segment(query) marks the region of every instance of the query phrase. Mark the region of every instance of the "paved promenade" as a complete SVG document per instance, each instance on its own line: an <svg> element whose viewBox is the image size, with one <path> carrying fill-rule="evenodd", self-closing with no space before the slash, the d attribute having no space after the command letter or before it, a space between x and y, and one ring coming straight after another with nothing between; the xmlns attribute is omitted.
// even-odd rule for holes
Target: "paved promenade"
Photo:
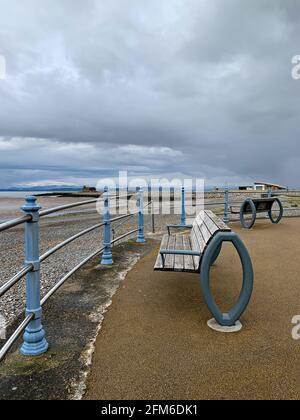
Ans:
<svg viewBox="0 0 300 420"><path fill-rule="evenodd" d="M113 303L105 317L104 323L96 343L96 349L85 399L156 399L300 399L300 342L292 339L292 318L300 312L300 219L284 219L280 225L274 226L267 221L258 221L254 231L243 231L237 223L232 226L245 242L253 259L255 271L255 292L251 303L241 320L244 325L242 332L235 335L224 335L212 331L205 325L210 316L202 298L197 275L152 272L158 247L143 257L130 273L113 299ZM241 281L241 270L239 262L230 245L226 245L213 270L213 283L217 300L227 307L238 293Z"/></svg>

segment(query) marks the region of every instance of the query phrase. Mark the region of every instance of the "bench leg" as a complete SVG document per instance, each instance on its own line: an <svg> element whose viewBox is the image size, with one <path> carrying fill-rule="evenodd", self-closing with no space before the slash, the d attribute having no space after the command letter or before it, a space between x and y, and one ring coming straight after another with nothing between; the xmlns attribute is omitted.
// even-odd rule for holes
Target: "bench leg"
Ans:
<svg viewBox="0 0 300 420"><path fill-rule="evenodd" d="M281 220L283 216L284 212L284 209L282 203L279 199L276 199L274 202L274 203L277 202L279 206L279 215L277 219L275 219L273 218L272 209L268 212L269 217L272 223L274 224L278 224Z"/></svg>
<svg viewBox="0 0 300 420"><path fill-rule="evenodd" d="M254 225L256 221L257 213L256 208L254 202L250 199L249 199L245 201L245 202L242 206L240 212L240 219L242 226L246 229L251 229ZM252 212L252 219L250 223L247 223L245 219L245 211L246 207L250 204Z"/></svg>
<svg viewBox="0 0 300 420"><path fill-rule="evenodd" d="M253 269L251 259L247 250L244 244L236 233L220 232L212 240L204 254L202 259L201 270L201 285L204 298L210 311L217 322L224 327L230 327L234 326L246 309L252 296L254 279ZM210 272L211 266L218 249L219 249L223 242L231 242L236 249L241 259L243 271L243 287L237 302L229 312L224 314L222 313L216 303L210 287Z"/></svg>

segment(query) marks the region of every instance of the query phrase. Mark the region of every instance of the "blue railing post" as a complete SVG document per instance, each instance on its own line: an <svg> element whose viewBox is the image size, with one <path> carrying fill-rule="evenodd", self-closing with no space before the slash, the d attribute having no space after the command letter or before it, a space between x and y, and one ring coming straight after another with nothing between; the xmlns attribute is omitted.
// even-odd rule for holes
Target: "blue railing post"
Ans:
<svg viewBox="0 0 300 420"><path fill-rule="evenodd" d="M185 204L185 189L183 186L182 190L182 194L181 211L181 226L185 226L186 225L186 221Z"/></svg>
<svg viewBox="0 0 300 420"><path fill-rule="evenodd" d="M41 321L42 316L41 301L40 267L39 254L39 210L42 208L36 204L36 197L30 196L26 198L26 204L21 208L25 213L31 215L32 217L31 221L25 224L25 264L27 265L32 264L33 270L26 275L26 317L30 314L34 314L34 318L30 323L26 329L23 337L24 341L20 351L25 356L37 356L45 353L48 349L48 344L45 338L45 333Z"/></svg>
<svg viewBox="0 0 300 420"><path fill-rule="evenodd" d="M138 211L138 232L137 243L145 243L144 228L144 201L143 190L139 188L138 193L137 203Z"/></svg>
<svg viewBox="0 0 300 420"><path fill-rule="evenodd" d="M108 187L105 187L103 196L104 198L104 208L103 212L104 228L104 250L102 258L101 265L111 265L113 264L113 260L111 250L111 228L109 202L109 194Z"/></svg>
<svg viewBox="0 0 300 420"><path fill-rule="evenodd" d="M272 198L272 189L269 189L268 192L268 198Z"/></svg>
<svg viewBox="0 0 300 420"><path fill-rule="evenodd" d="M229 222L229 192L228 188L225 189L224 198L224 218L223 220L225 224L228 224Z"/></svg>

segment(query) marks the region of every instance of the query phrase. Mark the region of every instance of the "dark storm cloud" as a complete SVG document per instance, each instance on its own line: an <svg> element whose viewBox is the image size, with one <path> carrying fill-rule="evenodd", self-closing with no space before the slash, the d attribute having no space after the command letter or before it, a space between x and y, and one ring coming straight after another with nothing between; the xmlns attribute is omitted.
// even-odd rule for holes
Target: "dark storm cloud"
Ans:
<svg viewBox="0 0 300 420"><path fill-rule="evenodd" d="M248 182L258 179L273 180L293 186L300 185L298 133L299 129L300 83L291 78L292 56L300 53L300 4L294 0L167 0L162 1L122 0L102 1L48 0L0 1L0 52L7 60L7 79L0 82L0 184L51 182L82 182L113 174L120 169L128 169L135 174L203 176L209 183Z"/></svg>

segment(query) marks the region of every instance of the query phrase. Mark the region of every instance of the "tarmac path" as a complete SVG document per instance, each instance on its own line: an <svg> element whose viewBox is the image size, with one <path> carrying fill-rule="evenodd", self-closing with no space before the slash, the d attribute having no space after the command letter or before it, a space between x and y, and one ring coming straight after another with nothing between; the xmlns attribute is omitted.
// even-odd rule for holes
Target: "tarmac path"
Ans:
<svg viewBox="0 0 300 420"><path fill-rule="evenodd" d="M154 272L153 268L158 249L154 249L142 259L128 275L123 286L119 289L108 312L97 340L91 373L88 379L86 399L110 400L143 399L300 399L300 342L292 338L292 318L300 313L300 219L285 219L277 227L264 220L258 222L252 231L242 230L238 223L231 226L244 240L252 257L255 273L255 288L252 300L242 319L244 329L238 334L227 335L214 332L207 327L206 323L211 317L201 295L198 275ZM215 266L212 270L215 296L227 308L239 291L241 280L241 268L233 248L226 244Z"/></svg>

